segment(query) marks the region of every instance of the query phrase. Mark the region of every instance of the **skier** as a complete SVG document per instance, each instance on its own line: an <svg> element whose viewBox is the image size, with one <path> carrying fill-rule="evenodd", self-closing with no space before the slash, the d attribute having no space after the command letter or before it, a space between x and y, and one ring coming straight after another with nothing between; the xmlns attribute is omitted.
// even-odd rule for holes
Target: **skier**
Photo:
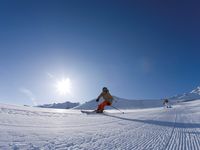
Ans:
<svg viewBox="0 0 200 150"><path fill-rule="evenodd" d="M103 113L104 108L105 106L109 106L112 105L113 100L114 100L110 93L109 92L108 88L107 87L103 87L102 92L98 97L96 100L96 102L99 102L99 100L102 96L104 100L104 101L98 105L98 107L96 111L98 113Z"/></svg>
<svg viewBox="0 0 200 150"><path fill-rule="evenodd" d="M170 107L169 104L169 100L168 99L164 99L163 105L165 106L163 107L169 108Z"/></svg>

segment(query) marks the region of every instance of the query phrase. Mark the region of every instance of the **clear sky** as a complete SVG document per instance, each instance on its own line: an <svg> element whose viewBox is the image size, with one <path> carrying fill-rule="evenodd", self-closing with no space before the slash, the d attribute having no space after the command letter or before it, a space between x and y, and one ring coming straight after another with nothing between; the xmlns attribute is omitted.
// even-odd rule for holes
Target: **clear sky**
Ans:
<svg viewBox="0 0 200 150"><path fill-rule="evenodd" d="M148 99L168 97L177 94L190 91L200 84L200 1L185 0L180 1L172 0L167 1L161 0L64 0L1 0L0 3L0 102L4 103L23 104L30 105L57 102L62 102L67 100L84 102L97 97L103 86L107 86L110 90L111 94L121 97L131 99ZM64 94L58 90L57 84L64 80L69 80L71 85L69 91Z"/></svg>

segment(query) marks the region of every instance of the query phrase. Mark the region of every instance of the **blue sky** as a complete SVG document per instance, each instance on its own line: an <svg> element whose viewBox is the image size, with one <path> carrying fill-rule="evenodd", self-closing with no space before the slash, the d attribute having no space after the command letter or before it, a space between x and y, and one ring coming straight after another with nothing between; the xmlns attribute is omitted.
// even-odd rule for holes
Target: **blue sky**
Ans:
<svg viewBox="0 0 200 150"><path fill-rule="evenodd" d="M199 69L200 63L200 18L199 1L165 1L155 0L151 1L147 0L142 1L116 0L104 0L100 1L94 0L67 0L21 0L17 1L13 0L1 0L0 5L0 102L4 103L23 104L33 105L38 104L56 102L62 102L66 100L77 101L83 102L94 98L100 93L102 86L107 86L112 94L120 97L134 99L143 99L162 98L172 96L179 93L188 92L200 84L200 73ZM56 82L68 77L71 81L71 93L64 95L60 95L55 89Z"/></svg>

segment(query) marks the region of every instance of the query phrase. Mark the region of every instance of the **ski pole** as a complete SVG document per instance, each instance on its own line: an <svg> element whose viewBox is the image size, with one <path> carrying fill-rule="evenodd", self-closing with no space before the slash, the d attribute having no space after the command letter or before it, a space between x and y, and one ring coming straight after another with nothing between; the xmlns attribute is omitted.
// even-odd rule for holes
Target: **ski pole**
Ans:
<svg viewBox="0 0 200 150"><path fill-rule="evenodd" d="M124 112L117 108L111 105L111 107L112 107L119 111L123 114L124 114Z"/></svg>

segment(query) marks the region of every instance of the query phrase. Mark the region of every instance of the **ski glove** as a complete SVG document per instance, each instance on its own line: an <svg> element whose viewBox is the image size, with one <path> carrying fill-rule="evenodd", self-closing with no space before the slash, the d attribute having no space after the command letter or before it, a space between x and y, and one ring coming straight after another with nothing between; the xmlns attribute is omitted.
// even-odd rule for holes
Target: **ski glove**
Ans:
<svg viewBox="0 0 200 150"><path fill-rule="evenodd" d="M100 99L96 99L96 102L100 101L98 100Z"/></svg>

